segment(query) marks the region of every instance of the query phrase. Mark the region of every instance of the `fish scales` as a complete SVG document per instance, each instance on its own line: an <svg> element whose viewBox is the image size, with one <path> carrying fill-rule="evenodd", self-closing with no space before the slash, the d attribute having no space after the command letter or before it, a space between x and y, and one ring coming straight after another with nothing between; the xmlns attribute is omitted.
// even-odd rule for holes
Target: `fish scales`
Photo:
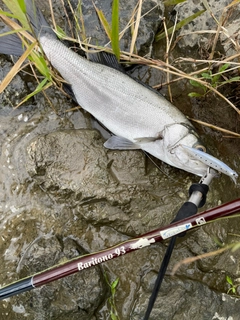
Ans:
<svg viewBox="0 0 240 320"><path fill-rule="evenodd" d="M186 118L181 112L164 98L135 81L128 76L115 69L89 61L70 50L64 45L57 40L45 36L39 38L44 51L51 63L61 74L66 81L71 85L75 96L80 105L86 110L92 114L112 132L120 137L125 129L125 138L132 139L139 137L140 129L142 135L151 137L164 129L165 125L171 123L184 122L190 124Z"/></svg>
<svg viewBox="0 0 240 320"><path fill-rule="evenodd" d="M87 60L71 50L58 40L55 34L48 24L40 11L31 0L25 0L28 17L46 55L53 66L71 86L76 99L80 106L90 113L114 134L103 145L110 149L141 149L148 152L159 159L173 166L200 176L205 176L209 166L229 175L235 181L237 173L219 160L213 157L196 153L195 150L207 150L202 144L195 129L183 114L174 106L162 96L144 86L118 70ZM20 55L23 47L20 40L16 34L0 37L0 53Z"/></svg>

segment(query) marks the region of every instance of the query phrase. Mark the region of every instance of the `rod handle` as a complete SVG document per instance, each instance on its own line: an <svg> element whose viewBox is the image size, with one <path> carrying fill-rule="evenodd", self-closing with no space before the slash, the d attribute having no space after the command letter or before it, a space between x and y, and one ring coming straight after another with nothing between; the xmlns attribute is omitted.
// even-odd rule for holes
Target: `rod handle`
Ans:
<svg viewBox="0 0 240 320"><path fill-rule="evenodd" d="M0 288L0 300L2 300L11 296L25 292L30 290L34 288L33 284L32 283L32 277L29 277L11 284L6 286L2 288Z"/></svg>

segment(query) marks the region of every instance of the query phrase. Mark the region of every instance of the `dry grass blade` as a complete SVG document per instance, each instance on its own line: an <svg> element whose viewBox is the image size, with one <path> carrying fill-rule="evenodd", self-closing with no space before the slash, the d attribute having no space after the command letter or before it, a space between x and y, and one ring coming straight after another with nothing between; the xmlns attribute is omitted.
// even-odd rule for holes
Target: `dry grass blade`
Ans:
<svg viewBox="0 0 240 320"><path fill-rule="evenodd" d="M168 72L179 77L177 80L185 79L197 81L204 86L206 86L208 89L216 94L229 104L240 116L240 110L230 101L222 94L216 89L212 87L209 83L200 79L196 79L192 74L187 74L171 65L159 60L147 59L143 57L133 54L130 56L128 52L122 52L122 58L126 61L139 64L148 65L148 66L162 71L163 72ZM205 60L200 60L181 58L182 60L196 62L201 62ZM214 60L214 62L221 63L225 63L229 61L231 61L231 56L223 61L218 61ZM240 54L236 54L238 55L234 55L234 58L239 57ZM206 62L210 62L207 59ZM232 63L236 65L238 64L236 63Z"/></svg>
<svg viewBox="0 0 240 320"><path fill-rule="evenodd" d="M82 10L82 6L81 2L79 2L77 12L78 10L79 21L80 19L80 25L76 16L76 18L75 19L76 23L77 31L78 29L80 33L84 42L86 42L87 38L85 27L84 19ZM70 6L71 8L73 7L71 6ZM75 17L75 15L73 16Z"/></svg>
<svg viewBox="0 0 240 320"><path fill-rule="evenodd" d="M169 55L170 47L170 43L169 39L166 25L165 20L164 18L163 21L164 29L166 36L166 55L165 53L166 59L166 64L169 64ZM166 79L167 77L168 88L169 98L171 102L173 101L172 96L170 84L170 76L169 69L167 66Z"/></svg>
<svg viewBox="0 0 240 320"><path fill-rule="evenodd" d="M173 37L174 35L177 22L178 14L176 14L175 22L173 28L172 34L170 40L169 39L167 27L165 21L165 19L163 19L163 23L166 36L166 63L169 64L169 53L171 48L172 40L173 42ZM173 101L172 96L170 84L170 73L168 72L169 68L167 66L167 77L168 87L169 97L171 102Z"/></svg>
<svg viewBox="0 0 240 320"><path fill-rule="evenodd" d="M166 62L159 61L143 58L133 53L139 29L141 18L147 14L148 12L141 16L143 0L139 0L135 8L130 21L120 34L120 40L124 33L129 27L134 26L132 36L130 52L122 52L121 57L122 59L131 63L140 63L167 73L168 83L183 79L195 80L219 96L224 100L240 115L240 110L237 108L210 83L206 81L201 77L195 78L193 74L202 74L199 70L192 73L186 73L176 68L168 62L168 58L167 58ZM94 6L104 28L110 40L112 40L112 28L106 19L102 11L98 10L95 5ZM205 63L212 64L210 63L220 64L229 61L237 66L240 66L232 59L239 58L240 53L232 57L229 57L222 61L206 60L196 60L192 59L193 62ZM168 57L168 53L172 42L174 31L183 25L175 23L175 25L170 30L172 36L170 40L169 31L165 29L165 36L167 39L167 45L166 56ZM92 47L101 51L113 52L109 48L105 47L92 46L80 41L80 47L87 52L89 50L84 48ZM0 14L0 16L5 23L9 25L13 29L20 29L19 25L6 16ZM216 34L215 38L218 38L219 33L224 33L226 36L226 30L223 28L222 24L217 21L219 27L218 31L208 31ZM21 30L20 34L24 36L24 38L29 40L35 43L35 39L27 32L25 30ZM221 128L215 127L215 129L229 134L233 136L239 137L239 135L233 132ZM225 10L239 3L240 1L234 0L223 10ZM6 79L1 85L1 89L4 84L4 89L10 78ZM205 6L211 15L211 9L204 0ZM51 0L49 0L52 15L52 19L54 22L54 18L51 5ZM17 73L17 69L14 65L13 75ZM118 19L118 13L116 9L115 19ZM30 46L24 42L26 40L22 39L26 47ZM174 79L170 79L170 75L175 75ZM198 16L205 10L197 12ZM157 7L155 5L149 12ZM214 129L213 125L205 124L210 126ZM191 62L190 58L185 60ZM193 21L193 16L189 17ZM74 41L74 39L70 39L70 41ZM17 62L21 61L22 57ZM23 56L27 55L26 52ZM188 21L184 21L185 24ZM36 62L34 66L37 66ZM72 7L71 9L73 14Z"/></svg>
<svg viewBox="0 0 240 320"><path fill-rule="evenodd" d="M227 9L240 3L240 0L234 0L228 5L227 5L226 9Z"/></svg>
<svg viewBox="0 0 240 320"><path fill-rule="evenodd" d="M69 15L64 4L64 0L60 0L62 5L62 9L64 12L66 18L67 24L69 28L71 35L71 37L74 37L73 26L70 20ZM73 14L73 9L70 2L68 0L68 4L72 14Z"/></svg>
<svg viewBox="0 0 240 320"><path fill-rule="evenodd" d="M134 9L130 19L126 26L124 28L120 33L120 39L124 36L125 32L130 28L134 26L135 22L134 20L134 16L135 16L138 6L137 4ZM159 6L157 5L153 7L149 10L149 11L143 14L140 18L141 19L147 15L152 11L156 9ZM134 28L133 29L134 31Z"/></svg>
<svg viewBox="0 0 240 320"><path fill-rule="evenodd" d="M138 6L137 15L135 23L134 32L133 32L131 44L130 49L130 56L133 53L137 37L140 23L141 19L142 5L142 0L139 0Z"/></svg>
<svg viewBox="0 0 240 320"><path fill-rule="evenodd" d="M26 59L37 44L37 42L33 42L27 49L14 65L11 69L7 75L3 80L0 85L0 93L2 93L12 80L17 73L18 73L20 68L22 64Z"/></svg>
<svg viewBox="0 0 240 320"><path fill-rule="evenodd" d="M56 22L55 19L53 11L52 2L52 0L49 0L49 4L51 15L51 19L55 30L57 30Z"/></svg>
<svg viewBox="0 0 240 320"><path fill-rule="evenodd" d="M229 57L227 57L223 60L209 60L188 58L180 57L176 60L180 62L183 61L194 63L215 63L219 65L221 64L225 64L225 63L229 62L233 65L238 65L236 66L240 67L240 63L235 61L231 61L237 58L240 58L240 53L238 53Z"/></svg>
<svg viewBox="0 0 240 320"><path fill-rule="evenodd" d="M22 29L22 28L19 24L12 20L8 17L2 14L0 14L0 17L4 23L10 27L11 29L15 30ZM18 32L22 35L27 39L32 42L35 42L34 36L33 38L29 33L25 31L27 29L23 29L25 30Z"/></svg>
<svg viewBox="0 0 240 320"><path fill-rule="evenodd" d="M240 134L233 132L229 130L227 130L223 128L216 126L212 124L207 123L199 120L188 117L188 119L194 122L201 124L201 125L209 127L215 130L220 131L224 133L229 134L238 138L240 138Z"/></svg>
<svg viewBox="0 0 240 320"><path fill-rule="evenodd" d="M178 23L174 27L170 27L167 32L170 34L173 32L173 29L178 30L184 26L190 23L191 22L206 11L207 10L201 10L188 17L184 19ZM165 30L164 32L158 33L155 38L156 41L158 41L164 38L165 36Z"/></svg>
<svg viewBox="0 0 240 320"><path fill-rule="evenodd" d="M98 17L101 22L102 26L103 26L106 33L109 39L110 41L111 39L111 34L112 32L111 27L107 20L106 20L105 16L102 11L103 10L99 10L93 2L93 4L95 9L97 13Z"/></svg>
<svg viewBox="0 0 240 320"><path fill-rule="evenodd" d="M188 263L194 262L201 259L211 257L219 254L225 251L230 249L233 246L231 245L211 252L199 255L195 257L193 257L187 258L181 261L174 266L172 270L171 275L174 275L179 268L183 265L190 264Z"/></svg>
<svg viewBox="0 0 240 320"><path fill-rule="evenodd" d="M225 101L240 115L240 110L230 101L222 94L216 89L213 87L207 82L200 79L196 79L196 78L190 75L178 70L175 68L172 70L169 69L168 72L174 75L181 77L181 79L187 79L199 82L201 84L206 87L211 91L212 91L222 98ZM162 62L161 65L153 63L152 62L151 66L164 72L166 72L166 67L168 67L172 68L173 67L165 64L165 67L162 67Z"/></svg>
<svg viewBox="0 0 240 320"><path fill-rule="evenodd" d="M20 28L20 29L13 30L6 32L5 32L1 34L0 33L0 37L2 37L16 33L21 33L21 32L26 30L24 28Z"/></svg>
<svg viewBox="0 0 240 320"><path fill-rule="evenodd" d="M217 20L210 7L207 0L202 0L202 2L206 9L215 21L218 25L219 24L218 20Z"/></svg>
<svg viewBox="0 0 240 320"><path fill-rule="evenodd" d="M218 27L217 28L212 47L211 55L210 53L209 59L212 59L215 53L217 44L219 37L220 33L222 33L232 42L235 47L237 47L237 44L229 34L226 28L224 28L224 20L225 22L227 21L225 16L226 16L229 6L225 7L223 10L220 18L219 21L216 19L208 4L206 0L203 0L204 5L206 8L210 13L210 14L216 22ZM231 6L235 5L237 3L232 3Z"/></svg>
<svg viewBox="0 0 240 320"><path fill-rule="evenodd" d="M211 52L209 56L209 59L213 59L216 49L217 43L219 38L220 32L222 28L222 26L223 20L221 16L220 21L218 24L218 25L215 36L214 38Z"/></svg>

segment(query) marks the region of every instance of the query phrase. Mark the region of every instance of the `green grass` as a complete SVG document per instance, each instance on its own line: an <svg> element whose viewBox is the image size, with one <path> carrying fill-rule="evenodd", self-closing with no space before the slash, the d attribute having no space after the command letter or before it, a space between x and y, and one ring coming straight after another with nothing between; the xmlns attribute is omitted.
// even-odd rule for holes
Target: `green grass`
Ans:
<svg viewBox="0 0 240 320"><path fill-rule="evenodd" d="M53 84L52 73L49 67L47 60L41 50L37 45L37 41L28 33L32 31L28 20L26 15L26 11L25 2L22 0L3 0L3 1L11 13L0 10L0 16L5 23L13 30L2 35L6 35L15 32L17 32L21 38L25 51L24 53L15 64L6 77L0 84L0 93L4 90L11 81L16 74L21 70L26 58L28 58L30 63L25 66L27 66L30 64L37 69L43 77L40 82L37 77L38 84L36 88L32 93L25 97L17 107L29 99L36 94L43 91L49 87ZM20 22L19 24L11 20L10 18L13 18Z"/></svg>
<svg viewBox="0 0 240 320"><path fill-rule="evenodd" d="M210 90L210 89L203 84L198 81L197 82L198 77L200 79L204 79L211 87L216 89L220 87L221 86L235 82L239 82L240 80L240 76L233 76L227 77L225 74L229 73L228 69L230 65L229 63L225 63L219 67L217 72L213 74L212 70L208 69L200 74L200 75L196 76L196 80L194 80L190 80L190 84L195 87L199 89L200 89L201 93L197 92L192 92L188 94L188 96L193 97L202 97L207 94Z"/></svg>
<svg viewBox="0 0 240 320"><path fill-rule="evenodd" d="M180 29L191 22L198 17L203 14L206 10L201 10L186 18L182 20L174 26L171 27L167 29L167 34L169 35L173 33L173 31L176 31ZM165 32L161 32L157 34L156 33L155 40L158 41L165 38L166 37L166 33Z"/></svg>
<svg viewBox="0 0 240 320"><path fill-rule="evenodd" d="M116 278L111 284L108 278L106 273L104 273L104 276L107 283L110 289L111 295L108 299L108 303L110 307L109 309L109 313L111 318L111 320L120 320L120 319L117 312L115 300L116 289L118 285L119 281L119 278Z"/></svg>
<svg viewBox="0 0 240 320"><path fill-rule="evenodd" d="M227 294L231 294L230 293L234 295L236 298L237 296L237 289L240 285L239 283L235 284L231 277L227 275L226 278L226 282L227 280L228 285L230 285L230 288L228 289Z"/></svg>
<svg viewBox="0 0 240 320"><path fill-rule="evenodd" d="M217 29L221 29L221 19L217 20L212 13L206 1L204 1L205 9L200 11L181 21L176 22L174 26L165 26L165 30L156 35L156 40L166 41L166 60L154 60L139 56L136 52L136 43L140 22L142 18L142 0L139 0L137 5L131 15L129 21L122 31L119 26L119 0L112 1L112 13L111 22L108 22L104 13L95 6L95 9L102 25L110 41L110 45L103 47L90 44L84 25L84 19L81 8L81 0L75 13L71 8L74 17L76 28L79 34L79 38L67 37L64 31L53 21L55 27L55 31L59 38L77 42L83 50L87 51L92 48L102 51L112 52L116 55L117 59L130 64L142 64L166 73L168 82L161 85L168 85L171 98L171 83L184 80L188 80L195 90L190 93L190 97L200 98L207 94L213 93L217 95L222 99L240 115L239 109L226 97L217 89L223 86L240 81L240 77L235 75L236 71L240 69L240 63L235 61L240 55L238 43L230 38L236 50L236 55L223 58L221 61L212 59L205 60L201 59L196 60L190 57L180 57L174 61L169 58L169 52L174 49L177 39L174 41L176 31L191 22L207 10L212 16L216 24ZM26 10L25 5L23 0L3 0L10 12L0 11L0 16L4 21L13 30L9 32L18 32L26 49L26 53L21 57L0 85L0 93L4 90L14 76L18 72L30 64L33 70L37 69L37 72L33 71L38 83L34 92L27 96L23 101L27 101L31 97L40 92L44 93L45 89L53 85L61 88L61 80L56 70L52 69L40 47L32 36L28 33L31 29L25 14ZM132 38L129 52L120 52L120 42L123 35L130 27ZM196 70L185 72L178 66L182 63L194 63ZM229 8L233 9L238 2L234 0L230 5L222 10L222 16L225 17L226 13ZM181 0L168 0L164 2L166 6L182 2ZM218 30L212 30L215 34L215 43L219 36ZM219 66L217 71L213 73L212 68L216 63ZM17 19L20 23L13 22L11 18ZM30 62L24 65L27 56ZM71 24L71 20L67 17L68 23ZM204 69L200 68L204 63Z"/></svg>

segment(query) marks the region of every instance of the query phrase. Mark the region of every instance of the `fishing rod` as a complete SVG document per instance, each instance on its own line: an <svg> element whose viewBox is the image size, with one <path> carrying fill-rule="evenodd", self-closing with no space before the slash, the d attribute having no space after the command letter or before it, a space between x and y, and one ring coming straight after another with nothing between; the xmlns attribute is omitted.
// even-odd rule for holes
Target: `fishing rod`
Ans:
<svg viewBox="0 0 240 320"><path fill-rule="evenodd" d="M226 217L236 213L240 211L240 198L235 200L214 208L210 209L198 214L173 223L142 235L133 239L128 240L106 249L98 252L85 255L72 259L64 263L56 265L50 268L28 277L17 281L11 284L5 286L0 289L0 300L34 289L51 282L100 264L134 251L138 250L155 243L165 240L181 233L189 231L190 229L197 228L209 222L211 222L219 218Z"/></svg>

